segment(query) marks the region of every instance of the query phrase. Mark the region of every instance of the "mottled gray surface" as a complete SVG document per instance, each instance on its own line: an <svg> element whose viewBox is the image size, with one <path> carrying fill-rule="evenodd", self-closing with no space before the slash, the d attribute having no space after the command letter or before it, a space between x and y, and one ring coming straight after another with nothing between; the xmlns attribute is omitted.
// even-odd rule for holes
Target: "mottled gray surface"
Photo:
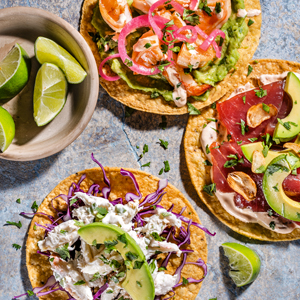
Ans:
<svg viewBox="0 0 300 300"><path fill-rule="evenodd" d="M151 167L142 169L157 175L166 159L170 161L171 171L166 174L169 180L183 192L196 208L203 223L212 231L218 232L215 237L207 237L209 253L208 258L209 273L197 299L208 299L216 297L220 300L227 299L273 299L300 299L300 289L298 279L300 275L299 250L300 242L280 243L266 243L250 241L230 230L222 224L203 207L190 181L184 157L182 142L187 116L167 117L168 126L166 130L160 130L161 116L139 112L134 113L131 117L125 119L124 106L112 99L101 88L97 107L91 121L79 138L63 151L48 158L33 162L11 162L0 160L0 196L1 201L0 218L1 229L0 282L0 300L7 300L31 288L28 278L25 262L25 237L30 220L19 216L20 211L30 211L31 204L36 200L39 205L42 200L56 185L60 180L77 171L95 166L90 159L91 151L105 165L137 168L151 160ZM263 17L262 38L261 43L254 58L277 58L300 61L300 31L299 0L262 0ZM236 289L227 277L223 275L219 248L222 242L235 241L245 243L257 251L262 261L262 270L257 280L251 285L242 289ZM60 0L0 0L0 8L15 6L32 6L48 10L60 16L77 28L79 23L82 1ZM149 145L149 151L141 161L136 161L145 142ZM22 221L23 227L19 229L13 226L2 226L6 220L15 221ZM163 150L157 143L160 138L169 141L169 150ZM14 242L22 245L22 249L17 251L11 247ZM21 198L21 204L16 203L17 198ZM137 145L141 146L139 150L135 149Z"/></svg>

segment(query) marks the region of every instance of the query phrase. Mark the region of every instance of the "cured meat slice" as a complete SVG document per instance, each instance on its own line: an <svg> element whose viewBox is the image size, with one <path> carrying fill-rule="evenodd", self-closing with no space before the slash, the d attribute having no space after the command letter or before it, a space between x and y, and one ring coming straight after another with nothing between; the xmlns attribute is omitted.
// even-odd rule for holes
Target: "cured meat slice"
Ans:
<svg viewBox="0 0 300 300"><path fill-rule="evenodd" d="M248 141L249 138L256 138L263 135L267 132L271 134L273 133L275 125L277 122L277 116L275 116L270 119L263 122L262 124L255 128L248 128L248 130L243 136L240 124L242 119L246 123L248 109L252 106L260 103L273 104L278 110L281 116L286 113L287 105L284 106L284 111L281 111L284 95L284 81L279 81L268 85L263 86L262 89L266 91L267 95L261 98L257 96L255 91L260 90L258 89L252 90L238 95L226 101L217 104L217 108L219 116L219 121L224 125L234 141ZM243 98L246 99L244 104Z"/></svg>

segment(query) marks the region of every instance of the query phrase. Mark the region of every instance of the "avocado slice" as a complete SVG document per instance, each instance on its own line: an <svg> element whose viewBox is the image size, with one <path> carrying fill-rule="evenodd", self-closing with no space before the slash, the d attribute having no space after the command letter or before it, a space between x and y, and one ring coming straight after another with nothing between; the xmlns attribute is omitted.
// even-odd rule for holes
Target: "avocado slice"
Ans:
<svg viewBox="0 0 300 300"><path fill-rule="evenodd" d="M147 261L142 251L133 238L118 226L96 222L84 226L79 229L78 233L85 242L91 245L95 244L103 244L106 242L112 242L110 243L120 254L124 260L131 261L132 266L128 268L127 265L127 272L125 280L121 284L122 286L134 300L153 300L155 296L155 289L154 284Z"/></svg>
<svg viewBox="0 0 300 300"><path fill-rule="evenodd" d="M258 142L256 143L247 144L242 146L241 147L242 151L244 155L247 159L249 161L252 163L253 154L255 150L262 152L264 147L263 146L262 142ZM268 157L265 157L266 166L275 158L284 153L287 150L284 150L280 152L269 150L267 156Z"/></svg>
<svg viewBox="0 0 300 300"><path fill-rule="evenodd" d="M263 178L263 192L266 199L271 208L280 215L287 219L294 221L300 221L300 203L293 200L286 195L283 189L282 184L284 180L299 163L300 159L296 156L291 153L286 154L282 154L275 158L271 162L268 166Z"/></svg>
<svg viewBox="0 0 300 300"><path fill-rule="evenodd" d="M300 109L300 81L298 77L293 73L289 72L287 76L285 88L285 92L288 93L292 100L293 105L290 114L285 118L281 120L281 123L278 122L275 128L274 134L273 138L279 139L283 142L292 140L294 138L299 134L300 130L300 117L299 113ZM281 124L287 124L286 127Z"/></svg>

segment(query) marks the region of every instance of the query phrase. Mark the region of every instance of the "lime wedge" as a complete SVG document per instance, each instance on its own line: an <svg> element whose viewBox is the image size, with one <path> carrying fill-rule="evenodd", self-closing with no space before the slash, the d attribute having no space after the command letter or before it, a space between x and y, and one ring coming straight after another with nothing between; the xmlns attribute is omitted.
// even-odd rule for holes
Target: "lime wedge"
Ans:
<svg viewBox="0 0 300 300"><path fill-rule="evenodd" d="M35 54L37 59L41 64L46 63L52 63L56 65L61 68L64 73L66 77L68 82L72 84L76 84L83 81L87 74L78 62L72 55L59 45L53 41L49 39L43 37L39 37L35 43Z"/></svg>
<svg viewBox="0 0 300 300"><path fill-rule="evenodd" d="M8 147L11 143L15 135L15 124L13 119L9 113L3 108L0 105L0 152L3 153Z"/></svg>
<svg viewBox="0 0 300 300"><path fill-rule="evenodd" d="M30 75L31 62L29 57L23 48L19 44L15 44L15 45L4 58L0 63L0 100L8 100L12 98L18 94L24 87L27 83Z"/></svg>
<svg viewBox="0 0 300 300"><path fill-rule="evenodd" d="M48 123L61 111L64 106L66 101L67 87L67 82L65 78L64 74L56 65L48 63L44 63L38 71L35 82L33 101L34 103L34 118L37 125L40 126L46 125Z"/></svg>
<svg viewBox="0 0 300 300"><path fill-rule="evenodd" d="M243 245L236 243L223 243L222 246L224 250L226 256L229 260L229 265L231 269L228 273L238 288L254 281L257 277L259 273L261 264L260 259L256 253L251 249Z"/></svg>

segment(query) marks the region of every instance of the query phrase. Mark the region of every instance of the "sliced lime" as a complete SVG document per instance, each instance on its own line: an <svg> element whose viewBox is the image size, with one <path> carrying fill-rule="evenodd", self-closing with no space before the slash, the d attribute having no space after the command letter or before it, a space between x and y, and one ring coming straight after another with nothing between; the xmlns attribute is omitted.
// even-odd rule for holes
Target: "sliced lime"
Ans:
<svg viewBox="0 0 300 300"><path fill-rule="evenodd" d="M67 82L65 78L64 74L55 64L46 63L42 65L37 74L35 83L33 100L34 104L34 118L37 125L40 126L46 125L48 123L61 111L64 106L66 101L67 87Z"/></svg>
<svg viewBox="0 0 300 300"><path fill-rule="evenodd" d="M12 98L18 94L24 87L27 83L29 78L30 73L31 63L30 59L28 55L25 51L19 44L15 44L15 45L4 58L0 63L0 100L8 100Z"/></svg>
<svg viewBox="0 0 300 300"><path fill-rule="evenodd" d="M11 143L15 135L15 124L13 119L11 116L5 109L0 106L0 152L4 152L8 147Z"/></svg>
<svg viewBox="0 0 300 300"><path fill-rule="evenodd" d="M72 55L59 45L53 41L49 39L43 37L39 37L35 43L35 54L37 59L41 64L46 63L52 63L56 65L61 68L65 75L69 83L75 84L79 83L83 81L87 74L78 62Z"/></svg>
<svg viewBox="0 0 300 300"><path fill-rule="evenodd" d="M236 286L240 287L250 283L254 281L257 277L259 273L261 264L260 259L256 253L251 249L243 245L236 243L223 243L222 246L224 250L226 256L229 260L229 265L231 269L229 272L230 276L236 285Z"/></svg>

